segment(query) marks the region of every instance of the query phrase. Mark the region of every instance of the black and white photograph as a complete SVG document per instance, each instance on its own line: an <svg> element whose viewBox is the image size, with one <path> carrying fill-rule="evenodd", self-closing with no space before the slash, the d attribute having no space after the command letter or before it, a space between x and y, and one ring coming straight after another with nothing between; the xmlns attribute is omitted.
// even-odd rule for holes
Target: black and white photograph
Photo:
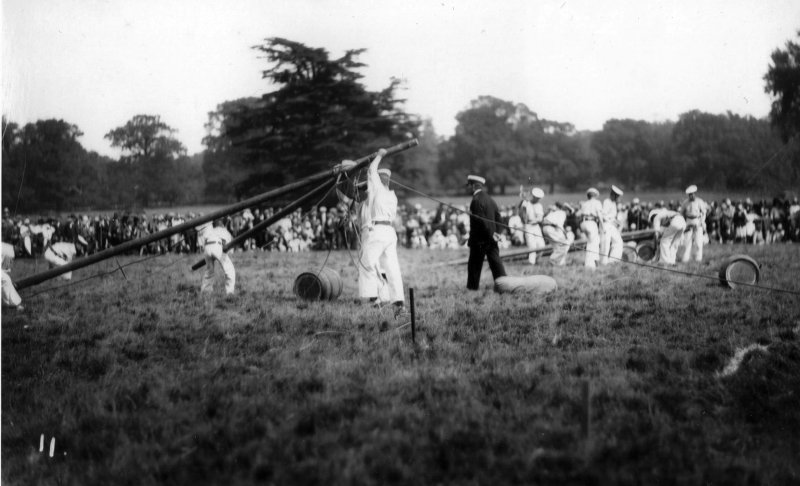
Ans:
<svg viewBox="0 0 800 486"><path fill-rule="evenodd" d="M795 0L386 0L3 0L0 4L2 102L2 308L0 312L0 482L4 485L800 485L800 3Z"/></svg>

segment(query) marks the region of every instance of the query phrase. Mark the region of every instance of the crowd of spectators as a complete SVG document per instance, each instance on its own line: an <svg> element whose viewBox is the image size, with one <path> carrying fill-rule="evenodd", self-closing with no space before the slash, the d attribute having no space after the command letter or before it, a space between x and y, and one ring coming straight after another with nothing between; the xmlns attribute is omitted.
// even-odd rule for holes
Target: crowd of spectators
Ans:
<svg viewBox="0 0 800 486"><path fill-rule="evenodd" d="M79 254L90 254L167 229L198 217L203 214L145 214L71 215L65 218L12 217L4 208L2 224L2 241L12 244L19 257L41 255L50 241L75 241ZM329 208L317 206L306 212L298 210L263 230L257 231L237 245L237 251L278 251L289 252L354 249L358 248L358 226L350 223L355 220L354 210L341 204ZM733 202L729 199L711 202L705 223L709 242L728 243L765 244L800 241L800 204L796 198L785 200L776 198L772 201L753 202L749 199ZM427 209L417 204L401 206L394 225L400 245L409 248L452 249L466 247L471 221L464 205L458 207L441 204L435 209ZM680 202L670 201L641 202L635 198L629 203L618 204L618 224L622 232L648 228L648 212L657 207L679 208ZM132 253L143 254L186 253L198 252L196 229L190 228L180 233L135 249ZM274 214L275 208L257 208L245 210L223 219L224 224L234 237L249 230ZM506 225L500 247L524 246L523 224L517 206L503 206L500 213ZM573 217L567 219L567 231L572 231L577 239L581 237L578 221Z"/></svg>

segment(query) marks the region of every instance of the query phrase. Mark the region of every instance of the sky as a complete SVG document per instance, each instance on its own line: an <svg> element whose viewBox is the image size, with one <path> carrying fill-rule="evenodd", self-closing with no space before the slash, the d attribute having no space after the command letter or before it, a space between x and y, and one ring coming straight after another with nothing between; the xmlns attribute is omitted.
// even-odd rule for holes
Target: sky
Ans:
<svg viewBox="0 0 800 486"><path fill-rule="evenodd" d="M438 135L448 137L454 133L457 113L468 108L471 100L486 95L525 105L541 118L571 123L579 130L600 130L608 119L627 118L656 122L676 119L689 110L766 117L771 103L763 82L774 49L784 49L787 41L797 41L800 27L800 0L497 0L381 1L375 0L2 0L2 114L19 125L53 117L77 125L84 134L79 140L85 148L116 159L120 154L103 136L138 114L160 115L192 154L202 151L208 114L223 102L275 90L261 75L270 66L252 47L271 37L282 37L326 50L336 59L349 49L367 49L359 58L367 66L359 71L368 90L387 88L393 76L405 80L401 93L406 111L431 119Z"/></svg>

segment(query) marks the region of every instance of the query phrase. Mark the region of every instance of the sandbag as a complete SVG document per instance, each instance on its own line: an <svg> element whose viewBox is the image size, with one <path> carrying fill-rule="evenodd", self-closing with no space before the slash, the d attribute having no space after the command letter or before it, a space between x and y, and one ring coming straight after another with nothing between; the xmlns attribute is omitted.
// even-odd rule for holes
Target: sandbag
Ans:
<svg viewBox="0 0 800 486"><path fill-rule="evenodd" d="M557 282L552 277L545 275L534 275L530 276L520 276L522 277L508 276L500 277L495 280L494 287L495 292L502 293L521 293L544 294L551 292L557 289Z"/></svg>

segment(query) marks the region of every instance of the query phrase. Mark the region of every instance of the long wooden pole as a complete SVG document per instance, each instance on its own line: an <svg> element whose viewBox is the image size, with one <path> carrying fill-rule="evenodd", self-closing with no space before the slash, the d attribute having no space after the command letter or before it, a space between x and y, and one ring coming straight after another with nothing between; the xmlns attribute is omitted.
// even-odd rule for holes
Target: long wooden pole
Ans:
<svg viewBox="0 0 800 486"><path fill-rule="evenodd" d="M120 254L137 249L148 244L198 226L202 224L243 210L266 202L270 200L311 184L336 177L341 173L348 173L365 167L378 154L375 152L354 161L355 165L344 171L334 168L317 173L281 187L261 194L208 214L135 240L128 241L116 246L76 260L59 267L24 278L14 283L17 290L21 290L72 271L94 264ZM419 143L416 138L406 142L392 146L386 149L386 156L392 155L414 147Z"/></svg>
<svg viewBox="0 0 800 486"><path fill-rule="evenodd" d="M333 187L332 181L327 181L300 198L290 203L265 220L260 222L251 228L244 232L239 234L228 243L223 246L223 252L226 252L257 232L265 229L290 213L324 191ZM196 270L203 267L206 263L205 258L197 262L192 266L192 270Z"/></svg>
<svg viewBox="0 0 800 486"><path fill-rule="evenodd" d="M519 249L499 254L501 259L513 259L516 257L526 256L531 253L537 253L541 255L548 255L555 247L549 244L543 247L535 249ZM623 242L632 241L639 241L653 239L655 235L655 231L650 228L645 230L639 230L621 233ZM569 250L570 252L577 251L584 249L587 242L586 238L573 241ZM463 258L435 264L435 266L468 264L468 258Z"/></svg>

